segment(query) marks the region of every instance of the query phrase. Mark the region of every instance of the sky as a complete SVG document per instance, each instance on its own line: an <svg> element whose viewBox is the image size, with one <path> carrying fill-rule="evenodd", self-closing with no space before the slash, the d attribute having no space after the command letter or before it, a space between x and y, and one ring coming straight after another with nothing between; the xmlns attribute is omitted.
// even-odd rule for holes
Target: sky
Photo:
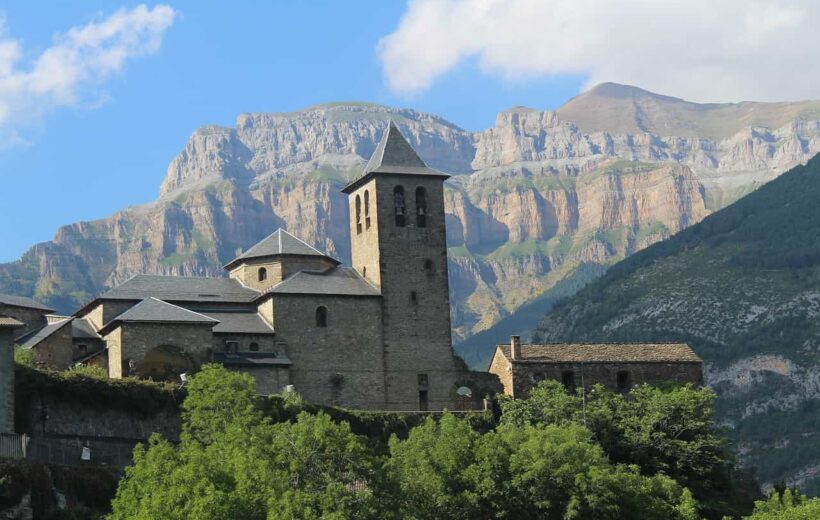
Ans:
<svg viewBox="0 0 820 520"><path fill-rule="evenodd" d="M777 0L666 0L431 0L261 1L257 2L169 1L144 4L137 2L7 0L0 5L0 234L0 261L14 261L33 244L51 239L59 225L105 217L127 206L154 201L168 165L197 127L207 124L231 126L242 112L283 112L331 101L366 101L433 112L470 131L491 127L497 113L516 104L551 110L600 81L617 81L696 101L715 101L820 99L820 68L804 66L816 60L816 27L820 26L820 2Z"/></svg>

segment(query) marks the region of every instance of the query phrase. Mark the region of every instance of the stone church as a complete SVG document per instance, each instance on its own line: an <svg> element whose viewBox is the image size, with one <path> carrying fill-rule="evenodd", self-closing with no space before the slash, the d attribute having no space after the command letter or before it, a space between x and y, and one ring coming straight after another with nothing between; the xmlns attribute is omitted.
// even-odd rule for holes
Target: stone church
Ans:
<svg viewBox="0 0 820 520"><path fill-rule="evenodd" d="M138 275L103 294L69 317L49 316L47 325L17 341L24 348L33 349L41 360L55 368L66 368L78 362L102 365L112 378L132 376L179 380L179 374L194 371L203 363L213 361L255 376L260 393L274 393L291 386L309 402L357 408L396 410L433 410L470 407L479 396L467 390L481 375L470 372L452 352L443 184L448 175L427 167L392 122L361 176L342 190L349 196L352 267L341 266L339 261L280 229L225 265L229 278L207 278Z"/></svg>

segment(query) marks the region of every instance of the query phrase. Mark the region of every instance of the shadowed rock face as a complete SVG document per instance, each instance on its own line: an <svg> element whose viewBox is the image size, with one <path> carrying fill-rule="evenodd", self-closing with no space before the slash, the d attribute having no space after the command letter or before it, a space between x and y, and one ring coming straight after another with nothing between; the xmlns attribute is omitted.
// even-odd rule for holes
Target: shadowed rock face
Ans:
<svg viewBox="0 0 820 520"><path fill-rule="evenodd" d="M576 273L580 265L607 265L694 223L820 150L820 102L698 105L610 83L579 96L554 113L519 108L500 113L493 129L471 134L435 115L368 104L328 104L291 113L239 115L235 129L208 126L198 129L170 165L156 202L124 210L102 220L60 227L52 241L32 247L19 261L0 265L0 291L38 297L67 313L92 296L138 273L222 276L221 266L279 226L348 263L349 259L347 200L338 189L360 173L392 118L429 166L454 174L446 186L454 333L457 341L487 328L511 312Z"/></svg>

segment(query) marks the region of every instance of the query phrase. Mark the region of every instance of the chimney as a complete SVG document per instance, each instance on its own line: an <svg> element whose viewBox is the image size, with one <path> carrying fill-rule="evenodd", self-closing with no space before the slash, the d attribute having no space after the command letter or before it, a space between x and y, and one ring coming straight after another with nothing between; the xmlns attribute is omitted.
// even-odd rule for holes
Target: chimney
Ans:
<svg viewBox="0 0 820 520"><path fill-rule="evenodd" d="M511 348L511 360L521 360L521 349L520 336L513 335L510 342Z"/></svg>

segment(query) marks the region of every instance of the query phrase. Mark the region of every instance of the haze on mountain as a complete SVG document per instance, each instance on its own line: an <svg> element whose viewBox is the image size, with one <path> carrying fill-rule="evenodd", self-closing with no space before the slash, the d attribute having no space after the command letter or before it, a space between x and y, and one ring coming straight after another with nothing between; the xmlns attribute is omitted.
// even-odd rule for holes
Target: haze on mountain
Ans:
<svg viewBox="0 0 820 520"><path fill-rule="evenodd" d="M719 395L717 414L730 430L744 461L757 469L764 482L796 485L809 494L820 494L820 441L816 436L820 422L820 319L820 154L803 166L798 166L749 195L669 239L656 244L611 267L603 277L561 303L542 320L535 333L537 342L686 342L706 361L705 380Z"/></svg>
<svg viewBox="0 0 820 520"><path fill-rule="evenodd" d="M458 342L489 329L525 305L539 305L577 290L618 260L691 225L820 151L820 102L699 105L621 85L603 84L573 99L555 112L518 107L500 113L493 128L471 133L436 115L364 103L329 103L290 113L241 113L234 127L204 126L195 131L179 155L172 160L155 203L124 209L104 219L59 227L52 241L35 245L18 261L0 265L0 291L38 297L66 314L96 294L139 273L178 275L224 276L221 265L280 226L318 248L349 263L348 208L340 187L360 172L390 120L394 120L428 165L453 174L446 191L454 337ZM472 345L465 342L460 351L469 359Z"/></svg>

